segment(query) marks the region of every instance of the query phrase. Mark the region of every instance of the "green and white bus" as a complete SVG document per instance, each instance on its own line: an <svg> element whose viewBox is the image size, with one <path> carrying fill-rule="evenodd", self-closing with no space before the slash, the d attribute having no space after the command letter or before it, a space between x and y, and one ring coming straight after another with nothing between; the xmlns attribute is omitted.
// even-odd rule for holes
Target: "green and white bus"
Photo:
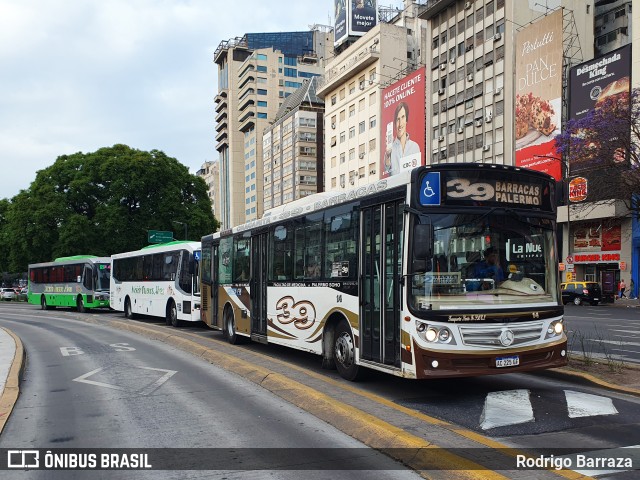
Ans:
<svg viewBox="0 0 640 480"><path fill-rule="evenodd" d="M95 308L109 308L109 294L111 261L109 257L99 257L91 255L78 255L66 257L59 257L52 262L29 264L29 276L28 303L40 305L42 309L49 309L55 307L74 307L80 312Z"/></svg>
<svg viewBox="0 0 640 480"><path fill-rule="evenodd" d="M138 314L165 318L167 325L178 327L181 322L200 322L199 262L201 251L200 242L173 241L163 244L151 245L140 250L112 255L111 308L124 313L126 317L132 319Z"/></svg>

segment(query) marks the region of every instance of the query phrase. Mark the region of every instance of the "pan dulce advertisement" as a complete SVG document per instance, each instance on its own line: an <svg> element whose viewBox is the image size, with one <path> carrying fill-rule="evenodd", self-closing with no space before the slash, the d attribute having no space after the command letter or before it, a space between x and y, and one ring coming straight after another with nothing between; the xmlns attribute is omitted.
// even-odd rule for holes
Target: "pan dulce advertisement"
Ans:
<svg viewBox="0 0 640 480"><path fill-rule="evenodd" d="M562 180L562 164L556 151L554 136L560 132L561 124L563 51L562 34L563 10L559 9L518 32L516 39L516 93L515 116L515 151L516 165L544 172L554 176L558 180Z"/></svg>

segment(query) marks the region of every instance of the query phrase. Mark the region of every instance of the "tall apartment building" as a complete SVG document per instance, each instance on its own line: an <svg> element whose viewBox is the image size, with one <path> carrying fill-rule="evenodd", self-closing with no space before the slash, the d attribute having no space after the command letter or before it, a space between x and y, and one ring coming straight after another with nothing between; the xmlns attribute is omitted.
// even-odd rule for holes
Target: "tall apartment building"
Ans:
<svg viewBox="0 0 640 480"><path fill-rule="evenodd" d="M382 88L419 67L420 41L423 30L415 14L418 5L406 0L405 10L389 18L389 23L381 21L327 64L324 75L318 86L318 95L325 99L325 190L343 189L371 182L381 177L380 162L382 148L380 118L382 99ZM422 111L415 115L424 115Z"/></svg>
<svg viewBox="0 0 640 480"><path fill-rule="evenodd" d="M563 6L565 11L563 22L567 55L574 55L577 41L580 54L564 61L576 63L593 56L593 0L559 0L546 2L491 0L430 0L420 9L419 18L427 20L430 36L423 50L432 56L427 60L431 77L427 94L427 108L428 142L431 146L429 163L452 162L479 162L514 165L515 113L515 38L517 31L550 12L552 8Z"/></svg>
<svg viewBox="0 0 640 480"><path fill-rule="evenodd" d="M324 102L316 94L316 77L304 81L302 86L293 94L286 98L276 115L272 124L262 134L262 144L264 175L264 211L312 194L323 191L324 123Z"/></svg>
<svg viewBox="0 0 640 480"><path fill-rule="evenodd" d="M220 162L220 185L217 198L220 209L221 228L228 228L260 217L263 209L263 195L262 132L274 118L284 100L302 85L303 80L323 73L323 63L332 42L331 33L318 29L305 32L247 33L243 37L221 42L215 52L214 60L218 67L218 92L215 98L216 146Z"/></svg>
<svg viewBox="0 0 640 480"><path fill-rule="evenodd" d="M219 179L219 161L208 161L203 163L199 170L195 173L206 182L208 195L211 201L214 216L218 219L220 215L220 209L216 197L216 192L218 191Z"/></svg>
<svg viewBox="0 0 640 480"><path fill-rule="evenodd" d="M629 0L624 1L622 0L613 1L609 0L596 0L595 5L595 23L594 27L596 55L602 55L614 50L631 42L632 36L632 2Z"/></svg>

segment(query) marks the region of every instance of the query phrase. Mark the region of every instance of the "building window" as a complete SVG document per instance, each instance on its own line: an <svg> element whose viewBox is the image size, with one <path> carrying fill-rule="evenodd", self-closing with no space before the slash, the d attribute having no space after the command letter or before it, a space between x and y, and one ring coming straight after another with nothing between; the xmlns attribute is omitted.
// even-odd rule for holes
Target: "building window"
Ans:
<svg viewBox="0 0 640 480"><path fill-rule="evenodd" d="M363 121L359 123L359 133L364 133L366 130L366 123Z"/></svg>

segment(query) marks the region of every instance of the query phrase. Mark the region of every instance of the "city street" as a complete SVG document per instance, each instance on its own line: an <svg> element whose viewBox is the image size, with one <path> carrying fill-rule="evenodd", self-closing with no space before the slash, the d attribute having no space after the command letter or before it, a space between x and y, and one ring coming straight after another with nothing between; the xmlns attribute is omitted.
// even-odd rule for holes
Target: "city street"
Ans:
<svg viewBox="0 0 640 480"><path fill-rule="evenodd" d="M542 455L552 449L556 456L594 450L613 454L623 447L640 445L640 397L592 386L574 378L541 373L416 382L373 372L361 383L346 382L334 371L321 370L318 356L264 344L228 345L220 333L198 325L175 330L154 319L125 320L121 314L101 311L83 315L71 310L42 311L25 304L10 304L0 309L0 325L14 331L23 339L28 359L16 407L0 439L0 448L120 447L141 448L212 448L302 447L365 448L363 444L385 448L383 429L395 428L469 461L498 471L510 478L523 478L532 472L515 470L514 459L502 448L513 447ZM596 322L632 321L636 309L567 307L567 317L579 316L582 330ZM290 391L303 388L307 396L290 395L282 384L271 386L268 379L291 383ZM370 431L353 425L362 414ZM605 478L623 478L633 472L602 474ZM318 407L329 396L331 412ZM392 462L385 457L370 456L372 462ZM540 471L538 478L556 477L552 472ZM348 422L339 412L350 408ZM261 368L272 372L262 378ZM292 473L283 468L280 477ZM632 455L637 449L622 450ZM257 381L251 371L261 374ZM394 470L389 477L398 478Z"/></svg>

